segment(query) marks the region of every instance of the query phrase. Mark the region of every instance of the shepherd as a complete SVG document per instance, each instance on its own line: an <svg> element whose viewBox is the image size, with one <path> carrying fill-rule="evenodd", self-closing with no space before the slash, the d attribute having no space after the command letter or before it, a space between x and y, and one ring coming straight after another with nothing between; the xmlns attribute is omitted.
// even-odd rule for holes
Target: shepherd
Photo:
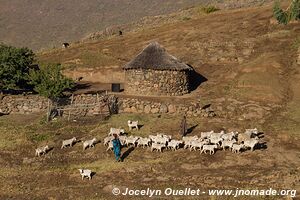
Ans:
<svg viewBox="0 0 300 200"><path fill-rule="evenodd" d="M114 138L112 141L113 145L113 149L115 157L117 162L119 162L122 160L120 159L121 153L121 143L119 139L117 134L113 134Z"/></svg>
<svg viewBox="0 0 300 200"><path fill-rule="evenodd" d="M186 114L185 116L184 114L182 121L181 122L180 129L180 133L182 137L186 135L187 131Z"/></svg>

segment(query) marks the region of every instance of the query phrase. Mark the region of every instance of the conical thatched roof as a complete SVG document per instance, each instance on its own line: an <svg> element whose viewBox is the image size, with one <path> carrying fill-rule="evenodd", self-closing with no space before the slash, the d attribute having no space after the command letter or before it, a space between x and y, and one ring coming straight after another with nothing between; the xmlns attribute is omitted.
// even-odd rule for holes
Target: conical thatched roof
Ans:
<svg viewBox="0 0 300 200"><path fill-rule="evenodd" d="M145 69L166 70L174 70L178 71L187 70L191 70L193 69L189 66L183 63L173 56L167 53L165 49L156 42L152 42L145 48L132 60L123 67L123 69Z"/></svg>

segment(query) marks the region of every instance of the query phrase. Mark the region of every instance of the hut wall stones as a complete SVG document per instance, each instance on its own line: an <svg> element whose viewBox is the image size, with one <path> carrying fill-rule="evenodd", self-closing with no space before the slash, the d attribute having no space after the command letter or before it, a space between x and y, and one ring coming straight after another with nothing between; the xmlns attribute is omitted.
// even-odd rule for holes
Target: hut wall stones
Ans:
<svg viewBox="0 0 300 200"><path fill-rule="evenodd" d="M133 59L122 68L125 70L125 92L129 94L152 96L150 95L158 96L162 95L167 96L179 96L188 93L190 90L190 76L193 68L183 63L173 56L167 53L165 49L156 42L151 43L144 49Z"/></svg>
<svg viewBox="0 0 300 200"><path fill-rule="evenodd" d="M189 71L176 71L160 70L144 69L146 70L138 69L134 69L130 70L126 70L125 75L127 81L125 86L126 92L130 94L151 95L160 95L177 96L185 94L189 92Z"/></svg>

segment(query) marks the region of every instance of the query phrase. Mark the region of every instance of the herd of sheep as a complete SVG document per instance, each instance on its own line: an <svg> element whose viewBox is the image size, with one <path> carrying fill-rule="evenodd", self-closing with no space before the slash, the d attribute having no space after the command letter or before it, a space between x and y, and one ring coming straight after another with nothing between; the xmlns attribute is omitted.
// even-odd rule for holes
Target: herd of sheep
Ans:
<svg viewBox="0 0 300 200"><path fill-rule="evenodd" d="M188 149L191 151L200 151L200 153L209 153L210 155L214 154L216 150L220 149L224 150L228 149L235 153L239 153L243 150L251 149L252 152L258 143L259 145L258 131L256 128L252 129L246 129L244 133L232 132L227 133L223 131L217 133L213 131L207 132L201 132L200 136L183 136L180 140L174 139L169 135L159 133L155 135L150 135L147 137L132 136L127 136L124 129L116 128L111 128L108 136L103 139L103 144L107 147L106 151L113 150L113 146L112 141L115 137L113 136L117 134L122 146L126 146L143 147L141 148L149 147L151 151L157 151L161 152L164 150L171 150L175 151L179 149L179 148ZM83 150L93 147L98 142L96 138L92 138L94 139L84 141L82 142L83 146ZM63 140L62 143L61 149L68 147L72 147L77 141L76 137L67 140ZM36 149L35 154L38 157L47 153L50 149L48 145L44 146ZM85 177L91 179L92 171L87 169L79 169L82 179ZM130 131L132 128L139 129L138 121L132 121L128 120L128 126Z"/></svg>
<svg viewBox="0 0 300 200"><path fill-rule="evenodd" d="M103 140L103 145L108 146L106 151L113 150L112 140L115 138L112 134L118 134L122 146L146 147L150 147L151 151L155 150L160 152L164 149L168 149L176 151L180 148L187 149L191 151L195 151L199 150L201 153L205 153L214 154L217 149L222 149L224 150L228 148L230 150L234 153L239 153L243 150L249 149L250 148L252 152L258 143L259 145L258 130L256 129L246 129L245 133L232 132L226 133L223 131L216 133L214 131L206 132L201 132L200 137L196 136L185 136L180 140L173 139L170 135L163 134L151 135L147 137L132 136L128 136L124 135L124 129L119 129L111 128L109 135Z"/></svg>

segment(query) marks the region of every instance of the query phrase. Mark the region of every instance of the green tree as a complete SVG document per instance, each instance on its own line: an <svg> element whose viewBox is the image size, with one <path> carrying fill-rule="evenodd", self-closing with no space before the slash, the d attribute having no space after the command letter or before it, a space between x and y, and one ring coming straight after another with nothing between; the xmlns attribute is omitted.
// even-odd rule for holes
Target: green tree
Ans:
<svg viewBox="0 0 300 200"><path fill-rule="evenodd" d="M34 60L35 55L34 55L33 51L27 48L18 48L1 44L0 45L0 90L7 89L22 89L26 88L27 84L27 79L30 67L31 67L35 59Z"/></svg>
<svg viewBox="0 0 300 200"><path fill-rule="evenodd" d="M60 64L48 64L48 65L40 67L40 69L38 70L30 70L29 77L29 83L33 86L33 90L40 94L42 96L44 96L54 101L58 98L64 96L63 92L68 89L71 89L74 85L74 81L66 77L62 74L62 68Z"/></svg>
<svg viewBox="0 0 300 200"><path fill-rule="evenodd" d="M280 24L288 24L290 21L295 20L300 20L300 0L292 0L292 1L286 10L283 10L280 5L280 1L278 0L276 0L273 9L273 14L274 16Z"/></svg>

